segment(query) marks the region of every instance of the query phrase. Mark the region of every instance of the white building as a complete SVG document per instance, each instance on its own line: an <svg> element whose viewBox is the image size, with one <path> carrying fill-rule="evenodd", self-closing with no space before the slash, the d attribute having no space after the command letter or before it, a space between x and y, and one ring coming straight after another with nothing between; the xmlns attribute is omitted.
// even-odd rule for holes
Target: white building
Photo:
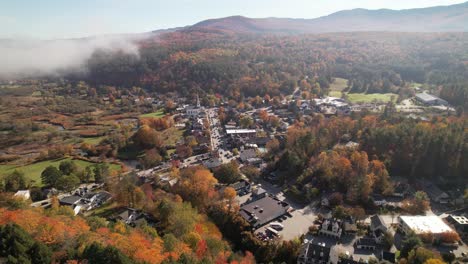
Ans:
<svg viewBox="0 0 468 264"><path fill-rule="evenodd" d="M25 200L31 199L30 198L30 191L28 190L21 190L17 191L14 195L16 197L21 198Z"/></svg>
<svg viewBox="0 0 468 264"><path fill-rule="evenodd" d="M430 233L434 235L438 235L447 232L453 232L453 230L443 221L438 216L433 215L429 216L399 216L398 221L400 226L403 231L407 234L412 231L417 234Z"/></svg>
<svg viewBox="0 0 468 264"><path fill-rule="evenodd" d="M256 134L256 130L254 129L226 129L226 133L230 136L232 136L236 135L246 137L255 136Z"/></svg>
<svg viewBox="0 0 468 264"><path fill-rule="evenodd" d="M322 224L320 231L319 229L319 234L336 238L340 238L342 234L342 231L341 224L339 221L332 219L326 219Z"/></svg>
<svg viewBox="0 0 468 264"><path fill-rule="evenodd" d="M201 106L200 101L198 96L197 94L197 99L196 106L187 106L185 110L186 110L186 115L190 117L195 117L199 116L201 112L204 112L204 107Z"/></svg>

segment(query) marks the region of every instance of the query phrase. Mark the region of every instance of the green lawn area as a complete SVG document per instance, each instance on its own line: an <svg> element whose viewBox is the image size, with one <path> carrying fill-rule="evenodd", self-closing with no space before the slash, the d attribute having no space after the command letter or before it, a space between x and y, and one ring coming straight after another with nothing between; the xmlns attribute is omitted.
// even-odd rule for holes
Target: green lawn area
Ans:
<svg viewBox="0 0 468 264"><path fill-rule="evenodd" d="M93 145L96 145L100 143L105 137L106 136L101 136L99 137L90 137L82 138L84 144L85 143Z"/></svg>
<svg viewBox="0 0 468 264"><path fill-rule="evenodd" d="M156 118L160 118L164 116L165 114L163 109L158 110L157 112L145 114L138 116L141 118L149 117Z"/></svg>
<svg viewBox="0 0 468 264"><path fill-rule="evenodd" d="M7 175L15 170L22 171L28 179L33 180L34 184L40 186L42 185L40 176L43 170L47 167L52 165L58 168L59 164L63 161L67 160L71 160L71 158L65 158L63 159L59 159L39 162L23 166L9 165L0 165L0 176ZM96 163L80 160L74 160L74 161L80 169L83 169ZM116 171L121 169L119 165L113 164L109 164L111 171Z"/></svg>
<svg viewBox="0 0 468 264"><path fill-rule="evenodd" d="M342 92L340 91L330 91L329 94L329 96L334 97L336 97L341 98Z"/></svg>
<svg viewBox="0 0 468 264"><path fill-rule="evenodd" d="M330 91L338 91L340 92L347 87L347 79L339 78L335 78L334 82L331 84L330 85Z"/></svg>
<svg viewBox="0 0 468 264"><path fill-rule="evenodd" d="M374 94L354 93L349 93L347 94L349 102L355 103L362 102L366 103L367 102L371 102L375 100L385 102L389 102L391 99L393 95L394 97L394 102L398 98L397 94L390 93L382 94Z"/></svg>
<svg viewBox="0 0 468 264"><path fill-rule="evenodd" d="M178 140L183 137L184 129L180 129L175 127L171 127L163 131L162 132L163 141L165 145L175 145Z"/></svg>

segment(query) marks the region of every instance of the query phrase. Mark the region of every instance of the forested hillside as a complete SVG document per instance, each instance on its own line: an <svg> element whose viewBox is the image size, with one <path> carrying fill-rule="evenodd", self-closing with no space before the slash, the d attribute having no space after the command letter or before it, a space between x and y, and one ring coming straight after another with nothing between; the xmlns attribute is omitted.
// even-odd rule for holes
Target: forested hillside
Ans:
<svg viewBox="0 0 468 264"><path fill-rule="evenodd" d="M433 84L440 95L454 105L465 105L468 101L468 34L458 33L425 34L419 33L352 33L288 36L227 34L217 31L200 29L196 30L174 32L141 41L139 54L113 53L97 51L87 63L89 71L86 78L90 83L113 85L121 87L139 86L152 91L163 92L178 91L186 95L194 91L210 93L220 93L237 100L243 97L286 94L292 92L298 81L303 80L302 86L308 87L311 93L317 95L326 95L333 76L349 79L349 92L410 94L408 87L409 82Z"/></svg>

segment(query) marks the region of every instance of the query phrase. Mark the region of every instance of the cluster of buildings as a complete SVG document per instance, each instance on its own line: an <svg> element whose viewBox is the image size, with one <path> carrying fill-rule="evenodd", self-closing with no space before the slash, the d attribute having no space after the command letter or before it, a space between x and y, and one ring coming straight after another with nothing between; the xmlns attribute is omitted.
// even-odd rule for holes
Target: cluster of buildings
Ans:
<svg viewBox="0 0 468 264"><path fill-rule="evenodd" d="M80 188L72 195L63 197L59 199L60 206L68 206L72 208L76 215L83 211L88 211L101 206L112 198L112 196L109 192L103 191L94 192L88 191L87 187Z"/></svg>
<svg viewBox="0 0 468 264"><path fill-rule="evenodd" d="M338 264L347 263L363 263L352 257L365 252L372 252L377 259L387 261L391 263L396 263L396 255L394 250L390 251L385 237L389 235L393 236L394 232L391 225L383 220L382 216L375 215L370 218L370 223L366 235L349 240L353 242L352 246L346 246L340 243L344 236L354 237L356 233L351 232L347 232L345 224L348 220L339 220L331 218L322 220L317 235L312 238L305 239L300 251L297 264L314 264L318 263L323 264L334 263ZM397 229L401 231L404 236L413 233L418 235L431 234L436 240L441 238L442 235L448 232L455 232L453 228L439 217L434 215L426 216L399 216L396 223ZM465 230L468 226L468 219L464 216L449 216L446 221L454 226L459 230Z"/></svg>

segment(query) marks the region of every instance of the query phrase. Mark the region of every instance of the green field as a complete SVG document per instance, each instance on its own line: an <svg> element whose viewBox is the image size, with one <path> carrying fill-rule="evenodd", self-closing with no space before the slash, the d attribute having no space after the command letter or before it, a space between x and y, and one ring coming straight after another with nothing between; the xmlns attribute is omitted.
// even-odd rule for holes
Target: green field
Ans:
<svg viewBox="0 0 468 264"><path fill-rule="evenodd" d="M340 92L346 88L347 88L347 79L339 78L335 78L333 83L330 84L330 91L336 91ZM330 96L332 96L331 94ZM341 96L341 93L340 94Z"/></svg>
<svg viewBox="0 0 468 264"><path fill-rule="evenodd" d="M334 97L336 97L341 98L342 94L342 92L338 91L330 91L329 94L329 96Z"/></svg>
<svg viewBox="0 0 468 264"><path fill-rule="evenodd" d="M92 145L96 145L100 143L104 138L105 140L105 136L102 136L98 137L92 137L82 138L84 144L85 143Z"/></svg>
<svg viewBox="0 0 468 264"><path fill-rule="evenodd" d="M382 94L374 94L354 93L348 93L347 96L348 96L348 100L353 103L357 103L361 102L363 103L372 102L375 100L384 102L388 102L391 101L393 95L394 97L394 102L398 98L397 94L390 93Z"/></svg>
<svg viewBox="0 0 468 264"><path fill-rule="evenodd" d="M175 145L177 141L181 139L183 137L184 129L180 129L175 127L172 127L162 131L162 135L163 141L165 145Z"/></svg>
<svg viewBox="0 0 468 264"><path fill-rule="evenodd" d="M40 176L43 170L47 167L51 165L57 167L58 167L61 162L67 160L71 160L71 158L66 158L62 159L44 161L35 163L24 166L6 165L0 165L0 176L7 175L15 170L22 171L29 180L33 181L34 186L35 185L41 186L42 185ZM96 164L91 162L80 160L74 160L74 161L81 170L91 165ZM109 164L111 171L117 171L121 169L119 165L113 164Z"/></svg>
<svg viewBox="0 0 468 264"><path fill-rule="evenodd" d="M141 118L145 118L149 117L156 118L160 118L164 116L165 114L163 109L159 110L157 112L145 114L138 116Z"/></svg>

